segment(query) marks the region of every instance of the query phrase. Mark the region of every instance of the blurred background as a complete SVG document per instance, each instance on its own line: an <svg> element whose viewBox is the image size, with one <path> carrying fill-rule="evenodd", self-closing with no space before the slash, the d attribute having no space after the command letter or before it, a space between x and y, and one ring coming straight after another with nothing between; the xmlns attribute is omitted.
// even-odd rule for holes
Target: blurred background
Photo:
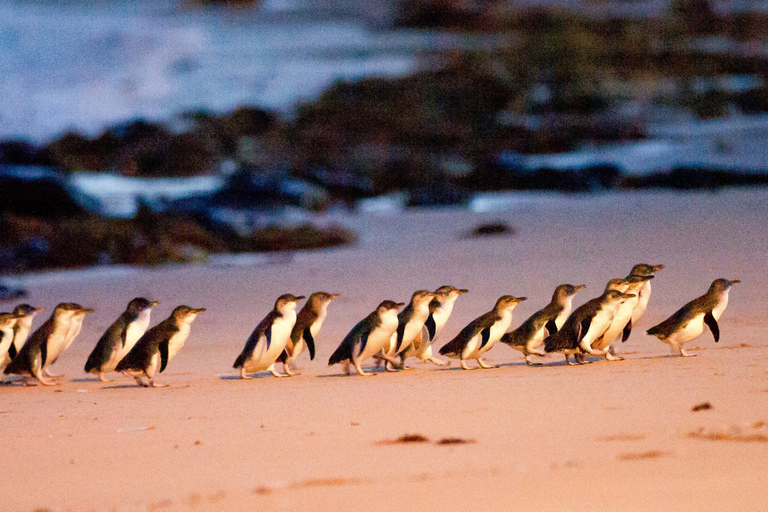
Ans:
<svg viewBox="0 0 768 512"><path fill-rule="evenodd" d="M0 13L0 273L117 263L150 264L204 260L213 253L295 250L353 244L357 234L337 222L332 212L443 206L477 207L480 194L505 191L555 191L568 194L653 188L696 189L766 185L768 175L768 1L664 0L259 0L1 1Z"/></svg>

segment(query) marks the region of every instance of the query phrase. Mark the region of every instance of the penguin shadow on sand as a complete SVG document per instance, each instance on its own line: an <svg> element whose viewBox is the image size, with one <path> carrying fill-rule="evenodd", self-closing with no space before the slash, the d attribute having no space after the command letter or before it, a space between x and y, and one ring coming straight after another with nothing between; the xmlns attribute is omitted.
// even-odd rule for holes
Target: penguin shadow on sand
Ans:
<svg viewBox="0 0 768 512"><path fill-rule="evenodd" d="M271 373L267 372L255 372L247 375L250 377L247 379L243 379L239 374L221 375L219 377L220 380L225 381L235 381L248 382L254 380L264 379L265 378L270 377L274 378Z"/></svg>

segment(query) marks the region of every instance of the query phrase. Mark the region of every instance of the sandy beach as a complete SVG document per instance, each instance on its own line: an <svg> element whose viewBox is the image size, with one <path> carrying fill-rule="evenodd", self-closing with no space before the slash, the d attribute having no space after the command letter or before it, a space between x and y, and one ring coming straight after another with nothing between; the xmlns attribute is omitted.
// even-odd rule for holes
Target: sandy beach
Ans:
<svg viewBox="0 0 768 512"><path fill-rule="evenodd" d="M768 189L693 193L653 192L580 196L519 195L508 210L479 213L457 208L338 216L361 236L355 247L295 254L216 259L208 264L140 269L114 267L24 276L18 280L29 290L29 303L50 309L63 300L94 308L77 340L52 369L68 377L57 387L0 386L2 511L104 511L389 510L764 511L768 505L768 279ZM608 278L623 277L639 262L666 265L655 277L649 307L628 341L616 347L627 360L566 367L562 355L550 355L542 367L526 367L520 353L498 343L486 356L498 369L461 371L456 360L446 369L409 360L416 369L367 378L342 376L341 366L327 367L327 359L350 328L385 299L407 301L415 290L451 284L471 291L459 299L436 349L505 294L529 297L514 312L513 328L548 302L557 284L586 284L574 307L600 294ZM112 374L113 382L102 383L83 373L84 361L102 333L136 295L163 302L153 310L152 326L168 316L177 304L208 308L195 322L185 347L156 380L169 388L141 389L128 377ZM253 328L283 292L305 295L320 290L339 294L317 339L317 359L302 355L296 364L303 375L279 380L268 374L243 382L231 366ZM741 279L720 322L721 340L716 345L709 331L685 347L699 357L669 357L669 348L644 331L708 289L713 279ZM481 223L499 221L514 227L515 235L474 238L466 235ZM393 443L406 433L424 436L425 442Z"/></svg>

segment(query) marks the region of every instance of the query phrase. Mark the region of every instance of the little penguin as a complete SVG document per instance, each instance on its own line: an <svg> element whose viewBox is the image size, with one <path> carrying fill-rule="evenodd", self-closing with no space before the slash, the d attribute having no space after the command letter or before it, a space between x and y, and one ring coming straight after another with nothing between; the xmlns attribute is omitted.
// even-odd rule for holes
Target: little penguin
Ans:
<svg viewBox="0 0 768 512"><path fill-rule="evenodd" d="M76 303L68 303L74 312L70 320L68 331L62 342L60 343L49 345L48 362L43 365L43 372L46 376L56 378L61 377L61 375L53 374L50 370L50 366L56 363L60 355L70 347L74 340L80 333L85 316L95 310L91 308L85 308L81 305Z"/></svg>
<svg viewBox="0 0 768 512"><path fill-rule="evenodd" d="M396 330L392 335L388 344L384 347L383 352L393 358L399 355L407 349L421 332L430 315L429 306L436 293L426 290L419 290L413 293L411 300L407 306L398 314L398 326ZM385 361L385 369L388 371L397 371L389 361ZM404 357L401 357L399 368L404 369Z"/></svg>
<svg viewBox="0 0 768 512"><path fill-rule="evenodd" d="M240 371L241 378L248 379L247 373L253 373L266 370L276 377L287 377L288 373L279 373L273 366L285 349L290 338L292 330L297 320L296 308L299 301L303 300L305 296L296 296L292 294L284 294L277 298L273 309L256 327L248 339L243 350L232 366Z"/></svg>
<svg viewBox="0 0 768 512"><path fill-rule="evenodd" d="M183 346L190 333L192 323L200 313L206 311L206 308L192 308L183 304L175 308L169 317L145 332L130 351L117 365L115 370L134 377L140 387L168 387L154 382L154 375L163 372L167 365ZM147 377L148 383L142 381L141 376Z"/></svg>
<svg viewBox="0 0 768 512"><path fill-rule="evenodd" d="M9 349L9 355L11 360L18 353L26 342L29 335L34 317L40 312L45 310L45 308L39 307L34 307L28 304L20 304L13 309L18 318L14 326L14 337L12 346Z"/></svg>
<svg viewBox="0 0 768 512"><path fill-rule="evenodd" d="M0 313L0 370L4 369L11 360L11 356L8 354L9 350L13 345L14 337L14 327L19 318L19 316L15 313Z"/></svg>
<svg viewBox="0 0 768 512"><path fill-rule="evenodd" d="M638 321L645 311L651 296L651 284L650 280L645 282L639 293L638 302L633 311L631 321L633 326L637 324ZM657 272L665 268L664 264L653 265L641 263L634 266L630 272L631 275L653 276Z"/></svg>
<svg viewBox="0 0 768 512"><path fill-rule="evenodd" d="M699 297L688 303L663 322L647 330L647 333L670 345L673 354L684 356L695 356L684 351L682 347L683 344L694 339L703 333L706 325L712 332L715 342L719 342L720 333L717 321L725 310L728 304L730 288L741 280L728 280L723 278L714 280L709 289L703 296Z"/></svg>
<svg viewBox="0 0 768 512"><path fill-rule="evenodd" d="M577 363L583 363L583 353L595 356L602 356L605 352L592 349L591 344L604 333L609 326L619 306L626 300L636 295L609 288L618 281L625 280L611 280L608 285L606 291L600 296L589 301L578 308L571 314L558 332L547 337L544 341L546 353L559 352L564 353L566 362L571 365L569 354L575 354Z"/></svg>
<svg viewBox="0 0 768 512"><path fill-rule="evenodd" d="M524 355L527 366L534 364L530 358L531 354L546 357L546 352L539 349L544 343L546 337L555 333L562 327L572 310L572 302L575 294L580 290L585 289L587 285L560 284L554 291L551 302L542 309L535 313L516 329L503 335L500 341L515 349L521 351Z"/></svg>
<svg viewBox="0 0 768 512"><path fill-rule="evenodd" d="M635 296L624 301L618 308L610 325L603 335L592 343L592 348L596 350L601 350L605 352L605 359L612 361L623 360L624 358L614 354L611 346L620 336L623 342L629 337L632 327L632 314L638 303L640 291L650 279L653 279L654 275L630 275L624 281L626 284L622 291L628 294L634 294Z"/></svg>
<svg viewBox="0 0 768 512"><path fill-rule="evenodd" d="M43 369L50 360L49 353L52 347L59 347L63 345L69 332L72 317L77 310L69 303L60 303L55 308L50 318L35 331L4 370L4 374L15 374L22 375L24 385L30 385L29 377L34 377L42 384L48 386L53 385L57 382L48 379L43 373Z"/></svg>
<svg viewBox="0 0 768 512"><path fill-rule="evenodd" d="M86 373L96 373L101 382L109 382L104 374L114 371L117 365L127 354L146 331L150 322L151 309L160 303L156 301L150 301L145 298L134 298L128 304L126 309L100 338L88 358L84 369Z"/></svg>
<svg viewBox="0 0 768 512"><path fill-rule="evenodd" d="M409 357L416 357L424 361L428 361L436 365L443 366L449 365L451 361L433 356L432 345L449 319L456 301L460 295L466 294L470 290L457 288L454 286L447 285L439 287L435 292L435 297L429 302L429 315L420 333L418 333L410 345L401 354L401 364Z"/></svg>
<svg viewBox="0 0 768 512"><path fill-rule="evenodd" d="M469 323L456 337L440 349L440 354L445 356L459 358L462 369L470 369L466 364L466 359L476 359L480 368L492 368L496 366L485 363L481 356L491 348L503 335L511 325L513 311L521 301L527 300L527 297L516 297L509 295L504 295L497 300L493 309Z"/></svg>
<svg viewBox="0 0 768 512"><path fill-rule="evenodd" d="M315 354L315 338L318 334L327 316L327 309L331 302L341 295L324 292L315 292L309 296L308 300L297 315L296 322L291 331L291 335L287 341L286 346L279 359L283 364L283 370L288 376L297 374L289 367L306 348L309 352L310 360L314 360Z"/></svg>
<svg viewBox="0 0 768 512"><path fill-rule="evenodd" d="M354 326L331 356L327 365L331 366L338 363L342 364L346 374L351 375L350 363L354 366L358 375L363 376L376 375L364 372L361 366L362 362L380 352L389 342L398 325L397 310L405 304L389 300L385 300L370 314ZM391 356L381 353L382 358L389 360Z"/></svg>

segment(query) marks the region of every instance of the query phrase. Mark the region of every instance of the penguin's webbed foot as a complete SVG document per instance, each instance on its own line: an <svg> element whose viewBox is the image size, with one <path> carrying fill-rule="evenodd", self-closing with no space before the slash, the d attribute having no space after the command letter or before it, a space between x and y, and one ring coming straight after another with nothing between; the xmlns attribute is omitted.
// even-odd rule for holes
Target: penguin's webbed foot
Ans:
<svg viewBox="0 0 768 512"><path fill-rule="evenodd" d="M140 377L136 376L134 377L137 383L140 387L149 387L150 385L149 383L145 383Z"/></svg>
<svg viewBox="0 0 768 512"><path fill-rule="evenodd" d="M285 374L285 375L290 376L301 375L300 372L297 372L290 369L290 367L287 363L283 363L283 370Z"/></svg>
<svg viewBox="0 0 768 512"><path fill-rule="evenodd" d="M388 372L398 372L399 370L392 362L387 360L384 365L385 370Z"/></svg>
<svg viewBox="0 0 768 512"><path fill-rule="evenodd" d="M469 368L471 367L467 366L466 361L462 359L461 361L460 359L460 364L461 368L465 370L470 370L475 369L477 368Z"/></svg>
<svg viewBox="0 0 768 512"><path fill-rule="evenodd" d="M479 358L477 360L480 368L487 369L497 368L499 366L487 363L483 360L484 359Z"/></svg>
<svg viewBox="0 0 768 512"><path fill-rule="evenodd" d="M158 388L167 387L171 386L168 384L159 384L153 381L155 380L152 379L151 378L147 387Z"/></svg>
<svg viewBox="0 0 768 512"><path fill-rule="evenodd" d="M111 382L111 379L108 379L105 374L104 372L99 372L98 375L98 380L102 382Z"/></svg>
<svg viewBox="0 0 768 512"><path fill-rule="evenodd" d="M687 352L681 348L680 351L680 355L684 357L695 357L699 354L692 354Z"/></svg>
<svg viewBox="0 0 768 512"><path fill-rule="evenodd" d="M609 361L621 361L625 360L625 358L621 356L616 355L609 351L605 353L605 359Z"/></svg>
<svg viewBox="0 0 768 512"><path fill-rule="evenodd" d="M431 357L426 360L438 366L449 366L451 363L451 361L446 359L440 359L433 357Z"/></svg>

